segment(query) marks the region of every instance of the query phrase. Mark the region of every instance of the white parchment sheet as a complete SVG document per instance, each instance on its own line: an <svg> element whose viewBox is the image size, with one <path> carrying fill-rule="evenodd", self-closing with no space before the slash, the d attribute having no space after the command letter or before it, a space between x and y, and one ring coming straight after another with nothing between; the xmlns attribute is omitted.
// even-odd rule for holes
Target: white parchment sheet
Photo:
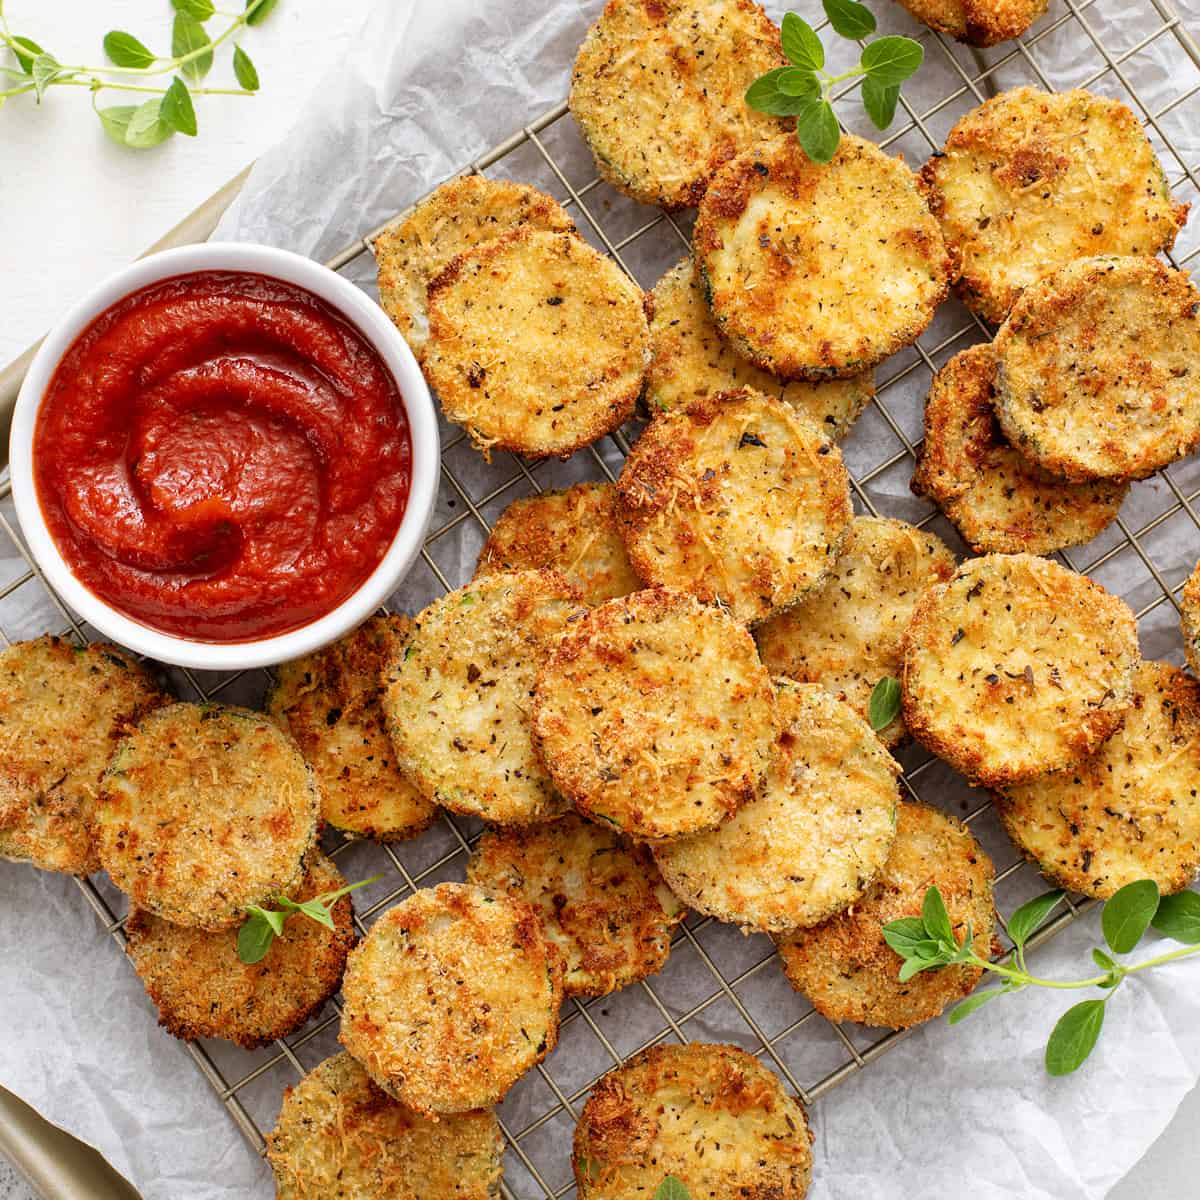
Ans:
<svg viewBox="0 0 1200 1200"><path fill-rule="evenodd" d="M1148 1147L1200 1076L1200 959L1128 981L1113 998L1099 1051L1076 1076L1051 1081L1042 1070L1041 1053L1052 1023L1076 996L1037 992L998 1001L955 1029L934 1021L823 1098L810 1112L816 1135L814 1200L905 1200L958 1197L1090 1200L1101 1197ZM333 65L285 142L261 159L217 236L263 241L325 258L562 98L576 47L600 0L379 0L347 59ZM139 983L70 880L0 862L0 1080L51 1119L99 1148L150 1200L242 1200L273 1195L268 1174L178 1042L160 1031ZM1200 75L1169 35L1139 45L1161 23L1149 1L1095 0L1083 13L1156 114L1200 82ZM1104 61L1074 20L1038 42L1032 54L1059 88L1088 80ZM769 961L738 992L769 1037L793 1023L808 1008ZM1158 524L1143 542L1167 582L1177 584L1200 556L1200 531L1181 513ZM713 990L708 971L685 944L651 985L669 1011L685 1011ZM1068 977L1090 972L1089 948L1101 941L1095 912L1034 956L1040 975ZM826 1026L814 1019L779 1046L798 1078L815 1079L846 1056ZM594 1009L618 1046L629 1050L663 1024L634 988ZM1160 594L1139 556L1127 549L1107 560L1095 576L1139 609ZM766 941L709 924L700 940L719 967L734 977L769 953ZM900 442L871 409L844 445L848 464L860 476L891 455ZM610 1064L582 1043L578 1020L546 1065L569 1093ZM922 113L963 83L937 44L927 40L927 65L905 91ZM867 492L883 513L917 519L927 510L907 493L910 461L875 476ZM920 366L886 392L888 407L911 440L917 439L928 372ZM570 1126L561 1115L541 1129L529 1151L556 1186L566 1181ZM629 248L630 262L648 287L681 250L664 225ZM453 583L469 573L481 539L478 527L466 521L438 543L437 560ZM1175 610L1162 603L1141 622L1144 654L1182 662ZM747 1042L747 1029L731 1005L717 1001L683 1027L690 1038ZM979 796L937 765L920 777L921 797L958 813L977 807ZM1159 120L1190 166L1200 160L1200 120L1191 101L1165 111ZM518 1086L501 1113L518 1130L554 1102L535 1074ZM1123 516L1135 530L1169 508L1173 495L1159 479L1136 486ZM289 1070L285 1063L242 1095L255 1118L269 1129ZM614 228L627 233L654 215L601 187L588 200ZM568 118L547 132L547 143L580 183L591 177L587 159ZM45 597L31 605L26 585L21 613L3 615L11 638L62 625ZM563 193L532 147L496 169ZM470 489L496 476L464 445L454 452L455 470ZM1005 912L1043 888L1031 871L1022 870L998 894ZM401 855L419 868L444 854L446 834L435 829ZM1016 856L988 814L975 829L1001 868ZM411 612L439 589L422 567L396 596ZM381 868L379 849L365 844L341 860L351 879ZM266 1057L214 1046L213 1055L232 1080ZM926 120L937 139L975 100L968 91ZM870 0L885 32L919 30L888 0ZM595 464L580 460L543 468L548 484L596 473ZM925 340L932 346L963 324L963 312L948 304ZM927 157L928 143L914 130L892 147L916 167ZM998 74L1002 86L1037 79L1020 55ZM518 1166L507 1179L519 1200L537 1200L541 1193ZM1185 492L1200 486L1200 463L1172 467L1172 476ZM328 1033L303 1049L307 1066L334 1048ZM1197 30L1200 0L1175 0L1184 21ZM1088 563L1121 537L1107 532L1077 560ZM867 131L853 98L839 106L852 129ZM818 4L767 4L776 19L790 6L815 20ZM1093 86L1101 92L1124 95L1111 71ZM350 274L369 288L372 264L364 257ZM255 703L249 680L222 696ZM850 1030L860 1048L875 1040L868 1031ZM1182 172L1176 159L1163 152L1172 180ZM966 50L955 49L967 72L977 69ZM1197 243L1191 230L1180 239L1184 253ZM933 526L961 549L947 525ZM1050 21L1068 12L1055 0Z"/></svg>

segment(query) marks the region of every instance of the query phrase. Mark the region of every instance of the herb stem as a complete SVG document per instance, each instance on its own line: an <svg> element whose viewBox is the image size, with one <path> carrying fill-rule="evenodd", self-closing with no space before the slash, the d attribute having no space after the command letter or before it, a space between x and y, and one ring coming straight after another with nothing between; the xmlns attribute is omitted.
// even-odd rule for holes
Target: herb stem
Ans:
<svg viewBox="0 0 1200 1200"><path fill-rule="evenodd" d="M62 79L54 81L54 86L66 86L85 87L94 93L106 90L143 93L162 95L166 93L166 88L106 81L93 78L83 79ZM191 95L227 95L252 96L256 93L244 89L232 88L191 88ZM9 89L0 91L0 98L6 98L35 90L35 84L28 83Z"/></svg>
<svg viewBox="0 0 1200 1200"><path fill-rule="evenodd" d="M1023 960L1017 969L1000 965L972 954L967 962L1010 980L1019 986L1034 986L1064 990L1096 987L1110 979L1108 973L1075 981L1060 981L1043 979L1026 972ZM1121 968L1121 976L1129 975L1176 960L1200 953L1200 944L1184 947L1152 958L1139 963Z"/></svg>

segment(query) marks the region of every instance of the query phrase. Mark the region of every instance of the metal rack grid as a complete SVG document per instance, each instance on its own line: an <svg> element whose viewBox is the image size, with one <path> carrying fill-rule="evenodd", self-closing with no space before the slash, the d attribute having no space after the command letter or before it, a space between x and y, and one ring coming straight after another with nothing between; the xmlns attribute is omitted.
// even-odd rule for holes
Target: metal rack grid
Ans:
<svg viewBox="0 0 1200 1200"><path fill-rule="evenodd" d="M679 928L665 972L613 996L566 1002L559 1048L516 1087L498 1111L508 1145L504 1194L512 1200L549 1200L574 1194L567 1160L570 1130L594 1079L641 1047L667 1038L736 1040L763 1058L809 1107L907 1036L830 1024L785 986L766 938L744 936L710 919L690 919ZM1173 193L1184 199L1200 199L1200 162L1188 163L1170 131L1185 112L1200 123L1200 51L1166 0L1137 3L1138 35L1126 44L1106 44L1093 23L1120 0L1058 0L1033 33L984 57L925 31L927 60L940 63L945 89L933 102L904 100L899 127L881 142L919 161L938 148L949 124L1001 87L1027 81L1053 91L1057 82L1109 91L1132 103L1164 161ZM1058 556L1067 566L1103 578L1108 571L1136 611L1144 637L1178 658L1177 593L1200 552L1200 467L1178 464L1136 487L1114 526L1089 546ZM485 469L460 432L444 426L443 471L438 507L421 556L425 578L393 600L414 608L462 582L491 521L511 498L581 477L614 478L629 444L630 430L621 431L566 463L527 463L506 455ZM950 353L989 336L985 326L956 305L947 305L920 344L881 367L877 398L845 445L858 509L932 526L960 551L963 545L931 506L903 493L919 434L920 405L930 376ZM651 242L672 255L659 270L687 251L689 237L681 219L627 202L594 177L563 102L464 168L524 178L557 194L588 238L646 287L632 261ZM215 1043L189 1043L190 1054L252 1146L261 1153L282 1090L332 1050L341 1007L336 1001L302 1032L254 1055ZM331 838L327 847L351 878L384 869L388 880L362 893L356 922L363 933L378 913L419 886L459 877L481 825L446 813L439 825L412 844L382 845ZM1040 888L1035 873L1018 859L983 800L927 753L912 746L902 753L906 795L958 811L997 859L997 894L1002 914ZM15 552L0 569L0 636L7 642L55 626L83 640L90 634L51 591L18 537L6 483L0 490L0 525ZM1154 107L1130 83L1138 55L1169 38L1180 63L1169 96ZM205 676L179 670L172 678L183 697L261 699L265 671ZM102 879L80 881L81 892L119 948L124 946L122 900ZM1093 66L1068 80L1055 79L1038 47L1055 36L1076 38L1079 61ZM352 272L361 266L382 226L333 257L328 266ZM1033 944L1051 938L1090 906L1071 899ZM1200 255L1200 245L1178 248L1175 265L1185 265Z"/></svg>

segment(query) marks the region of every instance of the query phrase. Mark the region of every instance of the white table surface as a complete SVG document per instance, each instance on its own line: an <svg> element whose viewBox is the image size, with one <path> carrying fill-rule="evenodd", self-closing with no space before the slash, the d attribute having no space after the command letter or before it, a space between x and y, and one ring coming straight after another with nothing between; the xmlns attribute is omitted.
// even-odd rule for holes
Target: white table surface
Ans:
<svg viewBox="0 0 1200 1200"><path fill-rule="evenodd" d="M198 103L200 134L194 139L178 137L151 151L127 151L106 140L82 90L52 90L39 108L26 97L11 101L0 113L0 283L4 317L0 324L0 366L18 354L41 333L78 290L135 257L290 128L297 106L331 65L354 50L350 39L370 0L282 0L267 23L245 34L245 45L258 67L263 89L256 98L208 97ZM166 0L55 0L6 0L5 10L13 32L28 35L64 60L101 62L100 40L110 28L126 29L154 48L170 45L170 11ZM1200 1172L1200 1091L1192 1094L1162 1138L1111 1195L1110 1200L1179 1200L1195 1194ZM0 1200L35 1200L32 1191L0 1160ZM209 81L232 81L228 52L220 55ZM113 92L102 103L127 102Z"/></svg>

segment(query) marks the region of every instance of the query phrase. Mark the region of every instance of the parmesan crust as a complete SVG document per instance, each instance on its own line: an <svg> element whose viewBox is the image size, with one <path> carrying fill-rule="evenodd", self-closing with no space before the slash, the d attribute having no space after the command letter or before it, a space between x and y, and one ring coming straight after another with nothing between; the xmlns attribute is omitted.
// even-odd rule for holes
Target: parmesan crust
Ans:
<svg viewBox="0 0 1200 1200"><path fill-rule="evenodd" d="M1142 478L1195 450L1200 443L1200 295L1186 274L1147 257L1080 259L1041 280L1023 293L994 341L997 362L996 409L1002 429L1011 443L1045 470L1071 480Z"/></svg>
<svg viewBox="0 0 1200 1200"><path fill-rule="evenodd" d="M779 933L814 925L857 900L882 868L894 841L899 768L862 718L818 685L776 680L781 731L760 793L716 830L674 840L654 848L654 856L669 886L693 909L751 931Z"/></svg>
<svg viewBox="0 0 1200 1200"><path fill-rule="evenodd" d="M1135 114L1121 102L1080 90L1054 94L1023 86L996 96L960 118L947 138L945 153L930 159L918 176L948 245L962 260L958 291L966 304L992 323L1002 322L1023 290L1042 276L1078 258L1100 255L1148 255L1169 249L1186 219L1188 205L1174 203L1162 168Z"/></svg>
<svg viewBox="0 0 1200 1200"><path fill-rule="evenodd" d="M294 740L262 713L216 704L177 703L151 712L118 747L101 782L100 798L89 814L91 829L102 866L134 905L173 923L213 931L238 925L248 905L262 905L279 892L290 893L303 879L303 860L316 841L320 799L315 781Z"/></svg>
<svg viewBox="0 0 1200 1200"><path fill-rule="evenodd" d="M712 173L728 159L765 137L786 129L789 123L754 111L745 104L744 92L759 75L788 64L782 53L779 31L759 5L751 0L611 0L582 43L575 61L568 104L595 158L600 175L615 188L644 203L675 210L697 204Z"/></svg>
<svg viewBox="0 0 1200 1200"><path fill-rule="evenodd" d="M794 988L806 995L818 1012L833 1022L850 1021L896 1029L907 1028L936 1017L951 1003L971 993L984 969L961 964L924 972L901 984L898 978L903 959L884 942L883 926L897 919L920 917L926 889L936 885L943 898L957 939L961 942L969 932L976 955L986 958L1000 951L994 934L993 863L966 827L957 820L925 805L900 802L895 845L879 879L863 900L815 928L800 931L778 943L783 969Z"/></svg>
<svg viewBox="0 0 1200 1200"><path fill-rule="evenodd" d="M544 568L556 569L581 592L584 601L592 606L639 589L640 583L629 560L617 523L615 487L607 482L586 482L558 491L551 491L513 500L495 523L480 555L475 571L475 579L500 572Z"/></svg>
<svg viewBox="0 0 1200 1200"><path fill-rule="evenodd" d="M1195 672L1200 673L1200 563L1183 588L1180 601L1181 621L1181 628L1184 640L1184 647L1188 662Z"/></svg>
<svg viewBox="0 0 1200 1200"><path fill-rule="evenodd" d="M726 605L737 620L754 624L799 601L827 578L848 531L852 515L848 475L839 452L818 427L778 399L743 388L656 417L633 446L618 483L620 525L635 571L649 583L684 588L705 602Z"/></svg>
<svg viewBox="0 0 1200 1200"><path fill-rule="evenodd" d="M975 47L988 47L1019 37L1046 12L1049 0L900 0L901 4L918 20L935 30Z"/></svg>
<svg viewBox="0 0 1200 1200"><path fill-rule="evenodd" d="M689 255L659 280L646 300L650 329L652 356L646 384L646 401L652 413L681 407L723 391L745 387L780 398L817 424L825 435L836 440L846 435L875 392L873 370L843 379L786 382L762 370L740 356L722 337L714 322Z"/></svg>
<svg viewBox="0 0 1200 1200"><path fill-rule="evenodd" d="M0 857L29 863L41 869L87 876L100 866L86 824L87 813L97 798L100 778L116 744L142 716L168 699L148 672L124 650L99 642L80 649L65 639L47 635L31 641L15 643L0 653Z"/></svg>
<svg viewBox="0 0 1200 1200"><path fill-rule="evenodd" d="M420 360L428 340L427 286L458 254L515 229L526 228L571 233L576 227L556 200L528 185L471 174L447 181L419 203L404 220L384 230L372 246L377 263L380 303Z"/></svg>
<svg viewBox="0 0 1200 1200"><path fill-rule="evenodd" d="M431 802L499 824L527 824L559 816L566 807L534 753L529 722L533 679L571 617L580 614L580 595L555 571L539 570L486 576L435 601L414 620L409 639L386 673L383 705L400 768Z"/></svg>
<svg viewBox="0 0 1200 1200"><path fill-rule="evenodd" d="M1013 842L1047 877L1068 890L1106 899L1125 885L1139 879L1153 879L1164 894L1188 887L1200 868L1200 684L1179 668L1160 662L1144 662L1135 673L1133 704L1122 727L1093 755L1072 767L996 795L997 809Z"/></svg>
<svg viewBox="0 0 1200 1200"><path fill-rule="evenodd" d="M322 800L322 819L349 835L393 841L415 836L432 824L438 809L398 770L381 703L382 673L402 650L412 622L405 615L389 614L373 617L331 645L301 659L280 665L266 703L267 712L296 739L317 780Z"/></svg>
<svg viewBox="0 0 1200 1200"><path fill-rule="evenodd" d="M934 377L925 410L925 434L911 490L935 501L976 553L1048 553L1090 541L1114 520L1128 492L1128 484L1107 480L1072 483L1048 474L1012 447L1000 431L993 405L996 364L992 346L982 343L956 354Z"/></svg>
<svg viewBox="0 0 1200 1200"><path fill-rule="evenodd" d="M590 819L607 822L640 841L677 836L715 827L755 794L768 765L776 732L776 711L770 681L748 632L723 611L706 607L685 592L655 587L604 603L574 623L536 679L532 725L538 750L560 790Z"/></svg>
<svg viewBox="0 0 1200 1200"><path fill-rule="evenodd" d="M764 370L789 380L857 376L921 336L957 272L937 224L902 159L888 157L874 144L846 134L829 164L811 163L793 136L765 144L727 164L713 179L701 204L692 242L699 276L718 327L733 349Z"/></svg>
<svg viewBox="0 0 1200 1200"><path fill-rule="evenodd" d="M323 1061L297 1084L286 1089L276 1128L267 1138L267 1156L276 1178L277 1200L499 1200L502 1169L503 1138L495 1115L489 1111L475 1111L431 1120L417 1116L381 1092L351 1055L341 1053Z"/></svg>
<svg viewBox="0 0 1200 1200"><path fill-rule="evenodd" d="M430 332L424 363L427 378L437 393L447 419L464 427L477 447L486 453L497 447L534 458L565 457L617 428L632 416L649 359L649 338L640 289L615 264L575 235L522 229L479 245L459 255L428 285Z"/></svg>
<svg viewBox="0 0 1200 1200"><path fill-rule="evenodd" d="M955 570L955 558L937 536L898 520L856 516L832 574L822 587L805 601L759 626L755 635L764 664L772 674L821 685L865 719L873 689L882 677L900 675L901 640L921 591L928 585L948 579ZM900 743L906 731L900 714L877 735L889 748Z"/></svg>
<svg viewBox="0 0 1200 1200"><path fill-rule="evenodd" d="M379 1086L420 1115L460 1113L498 1103L521 1075L544 1059L556 1042L563 989L563 963L557 948L545 937L536 909L524 901L492 895L472 885L446 883L418 891L383 914L350 957L343 984L344 1005L340 1040Z"/></svg>
<svg viewBox="0 0 1200 1200"><path fill-rule="evenodd" d="M467 867L467 879L493 893L526 900L537 908L547 937L559 948L566 962L565 989L567 995L606 995L660 970L668 957L672 932L684 916L685 908L663 881L648 849L632 844L611 828L571 815L531 829L487 829Z"/></svg>
<svg viewBox="0 0 1200 1200"><path fill-rule="evenodd" d="M903 643L902 699L904 718L913 737L976 782L994 786L1023 782L1079 762L1119 728L1133 700L1133 674L1139 659L1136 623L1128 606L1093 581L1044 558L1021 554L986 556L964 562L949 582L931 587L921 596Z"/></svg>

